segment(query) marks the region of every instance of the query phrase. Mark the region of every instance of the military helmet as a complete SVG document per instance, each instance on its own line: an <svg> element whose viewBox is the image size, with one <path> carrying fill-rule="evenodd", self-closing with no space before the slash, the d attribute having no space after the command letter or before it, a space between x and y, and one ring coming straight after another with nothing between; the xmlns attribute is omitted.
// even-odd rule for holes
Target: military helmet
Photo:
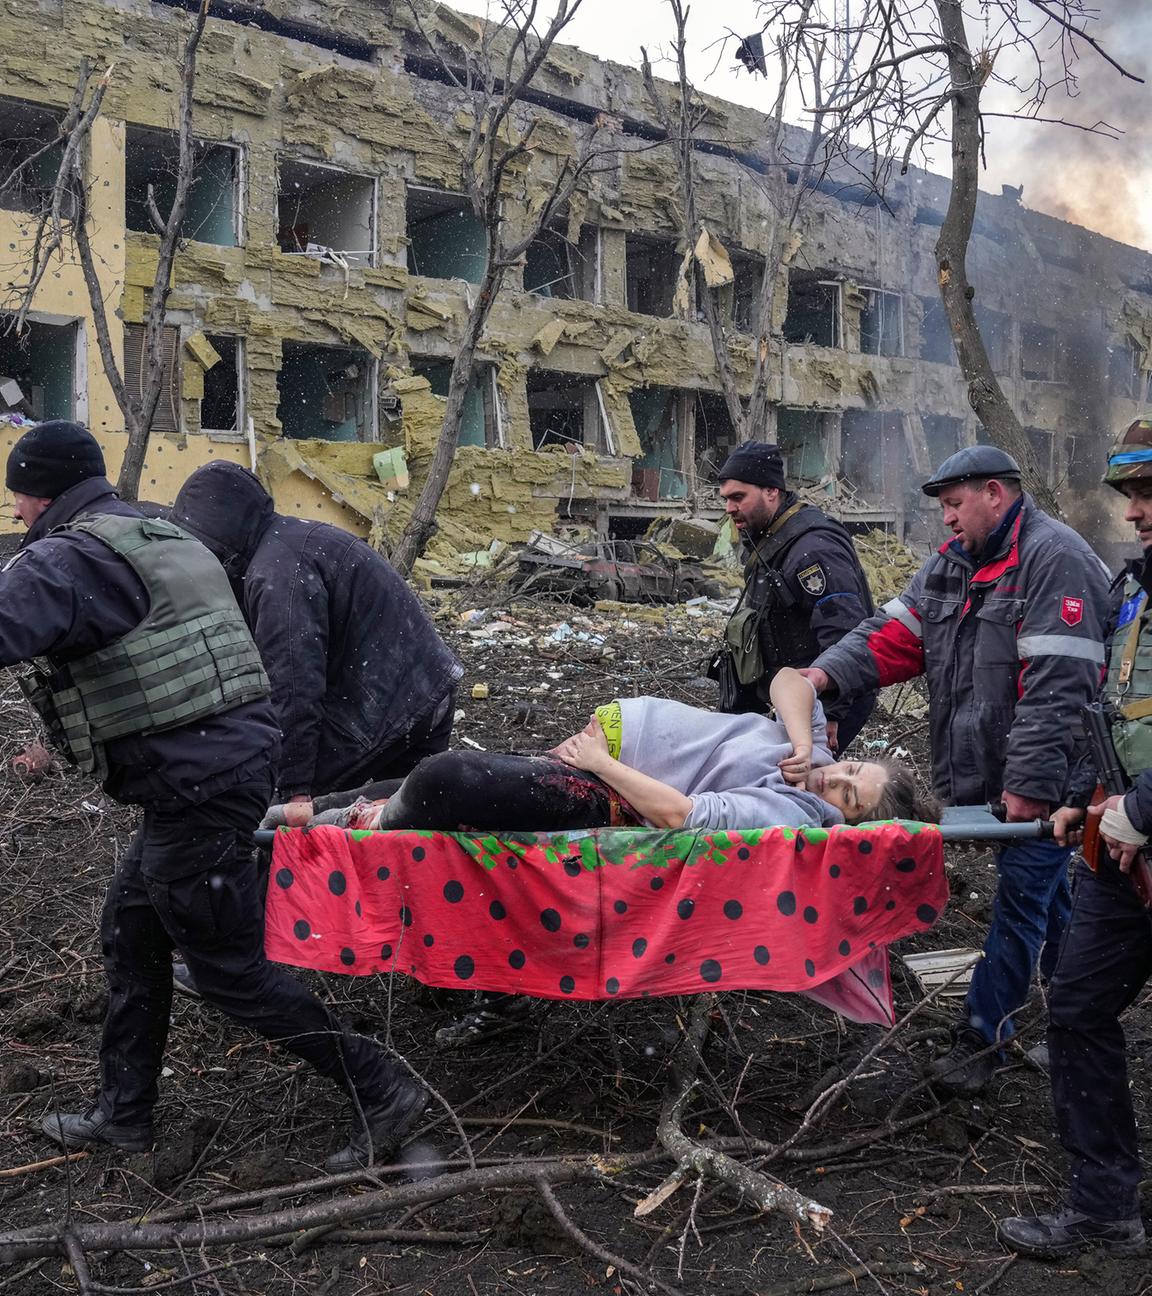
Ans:
<svg viewBox="0 0 1152 1296"><path fill-rule="evenodd" d="M1125 483L1131 480L1152 478L1152 419L1137 419L1129 425L1120 439L1109 452L1107 470L1102 480L1121 492Z"/></svg>

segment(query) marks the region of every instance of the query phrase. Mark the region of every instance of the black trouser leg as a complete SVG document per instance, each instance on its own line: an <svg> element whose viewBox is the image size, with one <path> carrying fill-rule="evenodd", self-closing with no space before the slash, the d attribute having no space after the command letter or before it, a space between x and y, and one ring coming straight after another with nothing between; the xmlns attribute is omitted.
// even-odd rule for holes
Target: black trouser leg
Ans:
<svg viewBox="0 0 1152 1296"><path fill-rule="evenodd" d="M1128 1085L1124 1033L1118 1017L1134 1000L1152 970L1152 921L1129 883L1102 851L1099 872L1093 873L1082 861L1077 865L1072 915L1063 940L1050 989L1048 1033L1054 1106L1060 1138L1071 1159L1071 1206L1094 1219L1111 1220L1138 1217L1140 1169L1136 1124Z"/></svg>
<svg viewBox="0 0 1152 1296"><path fill-rule="evenodd" d="M837 756L843 753L851 744L863 729L874 711L878 695L870 692L855 700L838 723L837 742Z"/></svg>

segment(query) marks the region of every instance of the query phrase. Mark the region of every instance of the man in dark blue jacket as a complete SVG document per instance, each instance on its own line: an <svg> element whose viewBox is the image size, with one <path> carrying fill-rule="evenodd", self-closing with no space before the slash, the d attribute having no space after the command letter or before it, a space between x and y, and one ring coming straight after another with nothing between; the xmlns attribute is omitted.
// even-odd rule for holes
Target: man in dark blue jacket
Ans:
<svg viewBox="0 0 1152 1296"><path fill-rule="evenodd" d="M42 1124L47 1135L68 1148L103 1144L135 1151L151 1147L153 1110L169 1024L172 944L179 941L205 1000L305 1059L356 1099L357 1121L352 1141L326 1163L333 1172L388 1158L422 1111L426 1094L397 1073L375 1044L346 1032L311 993L263 956L262 900L251 852L251 835L270 799L279 732L260 659L219 565L201 545L167 522L149 519L119 500L107 480L100 446L83 427L50 421L21 436L7 460L6 484L28 533L18 554L0 572L0 666L42 660L27 678L26 691L70 761L101 779L109 796L142 807L143 819L108 889L102 920L103 958L109 986L98 1099L85 1114L50 1114Z"/></svg>
<svg viewBox="0 0 1152 1296"><path fill-rule="evenodd" d="M194 472L181 488L172 510L172 520L202 541L224 563L271 680L272 695L283 736L276 777L278 799L290 803L289 823L306 823L312 815L312 796L406 775L423 757L447 749L454 711L455 688L463 669L440 639L417 597L384 559L360 539L337 527L275 513L271 497L251 472L231 462L213 461Z"/></svg>

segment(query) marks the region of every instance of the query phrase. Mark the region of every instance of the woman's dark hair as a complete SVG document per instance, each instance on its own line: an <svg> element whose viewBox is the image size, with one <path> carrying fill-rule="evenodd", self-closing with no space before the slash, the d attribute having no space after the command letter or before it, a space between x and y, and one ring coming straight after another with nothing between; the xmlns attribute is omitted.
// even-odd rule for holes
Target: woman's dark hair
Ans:
<svg viewBox="0 0 1152 1296"><path fill-rule="evenodd" d="M911 768L902 762L889 757L881 757L874 762L886 770L887 780L876 809L870 817L877 820L902 819L930 823L939 823L941 815L941 803L936 796L921 789Z"/></svg>

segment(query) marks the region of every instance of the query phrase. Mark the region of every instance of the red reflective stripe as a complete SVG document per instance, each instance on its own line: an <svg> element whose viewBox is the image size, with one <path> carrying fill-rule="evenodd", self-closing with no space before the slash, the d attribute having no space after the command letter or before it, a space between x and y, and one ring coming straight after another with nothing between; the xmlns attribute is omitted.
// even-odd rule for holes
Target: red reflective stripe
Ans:
<svg viewBox="0 0 1152 1296"><path fill-rule="evenodd" d="M881 686L902 682L924 673L924 657L922 641L897 619L890 619L881 627L869 635L867 643L875 661Z"/></svg>

